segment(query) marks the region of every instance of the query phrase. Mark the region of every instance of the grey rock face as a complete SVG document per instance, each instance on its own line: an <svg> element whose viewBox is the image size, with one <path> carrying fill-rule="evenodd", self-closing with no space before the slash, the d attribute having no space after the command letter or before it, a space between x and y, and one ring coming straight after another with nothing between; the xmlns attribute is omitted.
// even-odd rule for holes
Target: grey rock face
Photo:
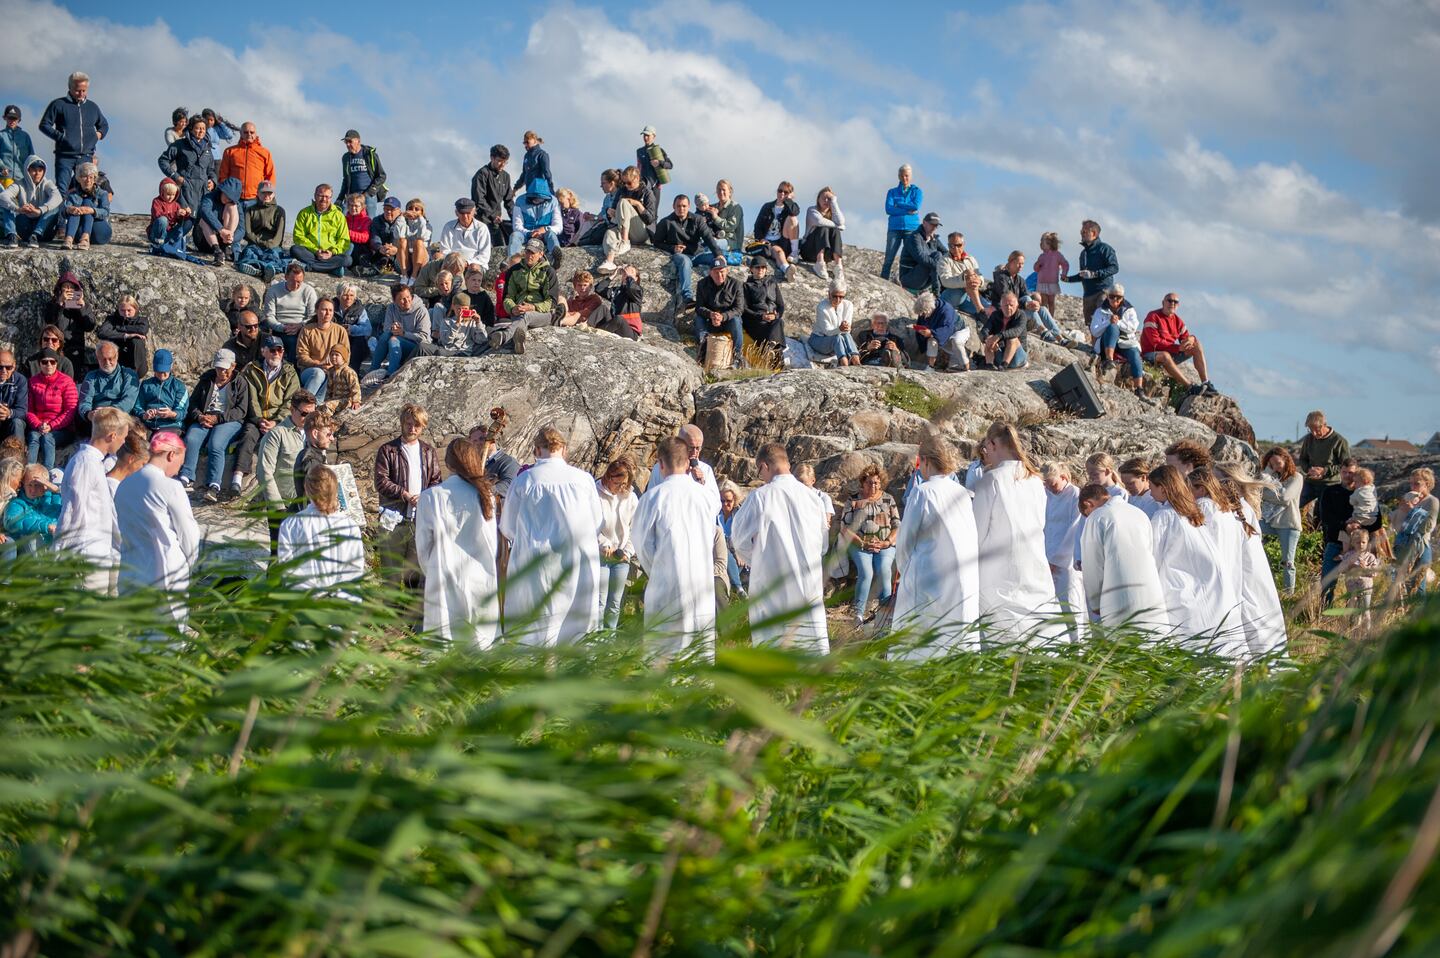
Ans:
<svg viewBox="0 0 1440 958"><path fill-rule="evenodd" d="M1179 415L1200 421L1219 433L1239 440L1253 447L1256 443L1256 436L1252 426L1234 399L1223 395L1206 395L1202 396L1187 396L1182 402L1178 411Z"/></svg>

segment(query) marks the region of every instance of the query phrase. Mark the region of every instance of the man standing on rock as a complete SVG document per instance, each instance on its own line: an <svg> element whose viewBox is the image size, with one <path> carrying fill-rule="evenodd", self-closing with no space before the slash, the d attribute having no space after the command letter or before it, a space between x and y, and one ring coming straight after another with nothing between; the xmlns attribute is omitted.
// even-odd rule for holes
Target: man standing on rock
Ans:
<svg viewBox="0 0 1440 958"><path fill-rule="evenodd" d="M1087 219L1082 223L1081 230L1082 251L1078 260L1079 270L1075 274L1062 277L1063 282L1072 283L1081 282L1083 291L1083 304L1082 313L1087 323L1094 314L1118 270L1118 260L1112 247L1099 239L1101 228L1096 221Z"/></svg>
<svg viewBox="0 0 1440 958"><path fill-rule="evenodd" d="M261 143L256 126L253 122L246 122L241 125L239 144L226 148L220 161L217 179L221 181L233 177L241 181L242 212L249 211L256 203L260 189L265 184L273 186L276 181L275 167L270 151Z"/></svg>
<svg viewBox="0 0 1440 958"><path fill-rule="evenodd" d="M40 132L55 141L55 181L62 191L68 190L76 167L83 162L93 162L98 143L108 134L108 121L98 105L88 99L89 76L81 72L75 72L68 77L68 95L51 101L42 116L39 126Z"/></svg>
<svg viewBox="0 0 1440 958"><path fill-rule="evenodd" d="M829 653L828 632L823 601L822 563L826 547L828 521L814 493L791 474L787 450L778 442L764 445L755 459L763 485L749 494L733 518L730 541L739 565L750 567L750 618L754 643L788 646L819 654Z"/></svg>
<svg viewBox="0 0 1440 958"><path fill-rule="evenodd" d="M1328 425L1324 411L1316 410L1308 414L1305 422L1308 433L1302 441L1295 457L1296 464L1304 479L1300 501L1301 510L1324 493L1325 489L1340 482L1342 465L1351 455L1348 441Z"/></svg>
<svg viewBox="0 0 1440 958"><path fill-rule="evenodd" d="M509 243L510 233L510 222L507 214L512 187L511 177L505 169L511 152L502 144L496 144L490 148L489 162L475 173L471 182L471 198L476 208L476 217L489 231L492 246L503 247Z"/></svg>
<svg viewBox="0 0 1440 958"><path fill-rule="evenodd" d="M358 131L349 129L343 139L346 149L341 158L341 196L346 197L356 193L363 194L367 215L372 219L378 215L380 204L386 197L386 173L374 147L362 144Z"/></svg>

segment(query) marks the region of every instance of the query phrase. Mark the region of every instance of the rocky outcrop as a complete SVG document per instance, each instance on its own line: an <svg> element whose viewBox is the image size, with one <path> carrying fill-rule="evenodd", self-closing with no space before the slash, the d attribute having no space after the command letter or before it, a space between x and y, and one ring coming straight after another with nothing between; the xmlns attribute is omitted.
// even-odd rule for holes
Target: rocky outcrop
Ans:
<svg viewBox="0 0 1440 958"><path fill-rule="evenodd" d="M1257 444L1254 429L1234 399L1225 395L1207 394L1186 396L1179 405L1178 414L1201 422L1220 434L1237 439L1253 447Z"/></svg>
<svg viewBox="0 0 1440 958"><path fill-rule="evenodd" d="M441 447L487 419L490 407L503 406L512 416L504 447L525 461L538 431L553 425L569 438L568 460L577 466L597 472L613 459L625 456L648 468L657 441L676 432L694 414L693 394L702 382L698 365L672 349L634 342L583 327L570 329L548 328L530 331L526 354L495 353L478 358L432 358L412 360L360 409L341 416L336 440L343 458L353 463L365 494L377 446L397 435L400 410L408 402L424 406L431 416L426 438Z"/></svg>

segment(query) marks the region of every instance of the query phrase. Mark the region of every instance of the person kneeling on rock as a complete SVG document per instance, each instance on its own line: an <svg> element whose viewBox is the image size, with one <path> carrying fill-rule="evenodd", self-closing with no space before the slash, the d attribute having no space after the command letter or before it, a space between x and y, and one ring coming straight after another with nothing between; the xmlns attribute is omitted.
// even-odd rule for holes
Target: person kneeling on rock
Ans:
<svg viewBox="0 0 1440 958"><path fill-rule="evenodd" d="M489 346L493 351L508 345L517 354L525 353L526 329L552 325L558 299L558 278L554 269L545 257L545 243L538 239L530 239L524 244L520 261L506 270L503 305L510 321L498 323L489 336Z"/></svg>
<svg viewBox="0 0 1440 958"><path fill-rule="evenodd" d="M933 292L927 290L916 297L914 308L916 319L912 327L913 339L912 353L917 356L923 354L928 368L935 369L937 360L944 352L950 371L966 371L969 367L969 356L967 345L971 334L968 326L961 324L952 306L948 303L938 299Z"/></svg>

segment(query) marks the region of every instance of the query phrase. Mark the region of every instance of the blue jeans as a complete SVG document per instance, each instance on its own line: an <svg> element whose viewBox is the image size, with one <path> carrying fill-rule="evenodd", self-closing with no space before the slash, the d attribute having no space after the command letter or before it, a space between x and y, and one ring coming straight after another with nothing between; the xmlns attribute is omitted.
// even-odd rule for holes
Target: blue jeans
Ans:
<svg viewBox="0 0 1440 958"><path fill-rule="evenodd" d="M263 246L253 243L246 243L241 249L236 261L238 265L248 265L261 269L268 267L277 273L283 272L288 266L290 258L284 250L278 247L272 248Z"/></svg>
<svg viewBox="0 0 1440 958"><path fill-rule="evenodd" d="M1139 380L1143 378L1143 367L1139 347L1122 347L1118 346L1120 331L1118 326L1112 324L1106 327L1097 341L1096 348L1103 356L1104 350L1111 350L1122 357L1127 361L1132 379Z"/></svg>
<svg viewBox="0 0 1440 958"><path fill-rule="evenodd" d="M1278 529L1261 522L1261 534L1275 536L1279 542L1282 559L1282 573L1285 591L1287 595L1293 593L1295 588L1296 572L1295 560L1301 531L1297 529Z"/></svg>
<svg viewBox="0 0 1440 958"><path fill-rule="evenodd" d="M7 434L24 441L26 437L27 419L21 415L14 415L9 418L8 424L0 425L0 434Z"/></svg>
<svg viewBox="0 0 1440 958"><path fill-rule="evenodd" d="M350 251L333 255L328 259L321 260L315 251L299 245L293 245L290 249L290 256L301 264L307 271L311 271L338 274L351 266L352 258Z"/></svg>
<svg viewBox="0 0 1440 958"><path fill-rule="evenodd" d="M708 270L708 268L717 258L713 252L707 247L698 252L691 260L692 264L697 267L702 267ZM721 249L728 251L729 247L727 240L717 237L716 242Z"/></svg>
<svg viewBox="0 0 1440 958"><path fill-rule="evenodd" d="M185 432L186 450L185 457L179 478L194 480L200 454L203 446L207 455L205 482L206 486L219 486L222 479L227 450L231 442L238 437L244 426L243 421L219 422L213 428L193 423Z"/></svg>
<svg viewBox="0 0 1440 958"><path fill-rule="evenodd" d="M53 430L47 434L37 429L31 431L28 443L28 461L33 464L38 462L48 469L54 468L57 448L68 445L72 437L71 431L67 429Z"/></svg>
<svg viewBox="0 0 1440 958"><path fill-rule="evenodd" d="M1333 574L1339 565L1339 559L1343 549L1339 542L1326 542L1322 556L1321 571L1322 593L1326 608L1333 603L1336 586L1336 579Z"/></svg>
<svg viewBox="0 0 1440 958"><path fill-rule="evenodd" d="M735 555L727 547L727 575L732 595L737 595L743 587L741 577L741 570Z"/></svg>
<svg viewBox="0 0 1440 958"><path fill-rule="evenodd" d="M82 163L93 161L93 151L91 154L68 156L55 155L54 172L54 181L62 194L68 193L73 178L75 168Z"/></svg>
<svg viewBox="0 0 1440 958"><path fill-rule="evenodd" d="M618 625L624 593L631 565L623 562L611 564L602 562L602 572L606 575L604 592L601 598L602 628L615 629Z"/></svg>
<svg viewBox="0 0 1440 958"><path fill-rule="evenodd" d="M147 230L147 238L152 245L178 247L183 245L183 240L187 230L187 226L191 221L187 219L172 226L166 217L161 216L153 220Z"/></svg>
<svg viewBox="0 0 1440 958"><path fill-rule="evenodd" d="M47 242L53 238L58 226L61 207L57 207L36 218L26 214L0 209L0 236L17 235L22 241L33 235L38 236L40 241Z"/></svg>
<svg viewBox="0 0 1440 958"><path fill-rule="evenodd" d="M511 235L507 247L508 255L513 256L519 253L530 235L526 230L514 230ZM559 245L558 236L554 230L546 230L544 237L547 255L552 254Z"/></svg>
<svg viewBox="0 0 1440 958"><path fill-rule="evenodd" d="M1015 353L1008 364L1005 364L1004 368L1018 368L1024 364L1028 359L1028 355L1023 345L1017 345ZM996 361L997 365L1004 363L1004 350L1005 344L1003 339L996 354Z"/></svg>
<svg viewBox="0 0 1440 958"><path fill-rule="evenodd" d="M1063 337L1061 329L1049 311L1043 305L1032 311L1027 311L1027 316L1034 319L1042 328L1052 341Z"/></svg>
<svg viewBox="0 0 1440 958"><path fill-rule="evenodd" d="M890 601L892 594L891 587L895 554L894 546L873 553L863 551L858 544L852 544L849 549L849 558L856 572L854 607L857 616L862 614L867 603L873 580L878 577L879 581L879 600L882 605Z"/></svg>
<svg viewBox="0 0 1440 958"><path fill-rule="evenodd" d="M887 230L884 259L880 273L882 279L889 279L893 263L905 240L914 231L908 230Z"/></svg>
<svg viewBox="0 0 1440 958"><path fill-rule="evenodd" d="M676 296L683 303L692 302L694 298L693 287L693 275L694 261L687 255L683 253L675 253L670 256L671 263L675 272L676 282Z"/></svg>
<svg viewBox="0 0 1440 958"><path fill-rule="evenodd" d="M299 377L301 388L313 394L318 402L324 402L327 390L328 378L323 368L311 366L300 371Z"/></svg>
<svg viewBox="0 0 1440 958"><path fill-rule="evenodd" d="M697 341L703 346L703 339L711 333L729 333L734 345L735 355L738 357L743 346L743 332L741 319L737 316L718 327L711 326L708 318L702 318L698 309L693 316L693 326Z"/></svg>
<svg viewBox="0 0 1440 958"><path fill-rule="evenodd" d="M397 374L401 366L418 348L418 342L398 336L392 335L387 326L380 334L372 346L372 357L371 371L380 368L383 361L386 365L388 375L392 377Z"/></svg>
<svg viewBox="0 0 1440 958"><path fill-rule="evenodd" d="M112 228L106 220L97 220L93 214L83 214L79 215L67 215L65 231L67 236L73 239L77 239L81 236L89 234L93 245L103 245L108 243L112 236Z"/></svg>

